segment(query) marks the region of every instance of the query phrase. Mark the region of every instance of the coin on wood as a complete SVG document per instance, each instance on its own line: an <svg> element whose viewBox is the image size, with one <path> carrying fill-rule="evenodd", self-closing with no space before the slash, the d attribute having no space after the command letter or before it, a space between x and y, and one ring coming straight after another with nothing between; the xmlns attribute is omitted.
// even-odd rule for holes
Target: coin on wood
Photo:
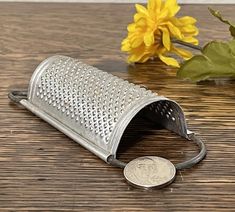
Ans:
<svg viewBox="0 0 235 212"><path fill-rule="evenodd" d="M136 187L145 189L149 189L160 188L165 186L168 185L174 181L176 173L176 169L174 165L168 160L164 158L155 156L143 156L145 157L140 157L135 159L131 161L125 166L124 171L124 177L126 178L127 182Z"/></svg>

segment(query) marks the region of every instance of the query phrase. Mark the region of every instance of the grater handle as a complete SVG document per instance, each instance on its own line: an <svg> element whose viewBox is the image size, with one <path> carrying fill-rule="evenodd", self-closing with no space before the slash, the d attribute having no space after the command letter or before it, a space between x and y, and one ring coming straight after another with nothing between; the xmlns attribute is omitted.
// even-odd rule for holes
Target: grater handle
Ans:
<svg viewBox="0 0 235 212"><path fill-rule="evenodd" d="M190 168L198 163L206 157L207 151L206 146L202 140L193 133L191 131L189 135L188 133L189 140L193 141L195 143L199 146L200 150L200 152L194 157L186 161L179 163L175 165L176 169L179 170L183 169ZM108 158L108 163L112 165L117 167L124 168L126 165L126 163L121 161L117 159L116 159L113 155Z"/></svg>
<svg viewBox="0 0 235 212"><path fill-rule="evenodd" d="M205 157L207 153L207 151L205 143L197 136L193 133L192 133L187 136L189 136L189 140L190 140L197 144L200 150L200 152L194 157L184 162L179 163L175 165L176 169L179 170L183 169L190 168L198 163L205 158Z"/></svg>
<svg viewBox="0 0 235 212"><path fill-rule="evenodd" d="M14 91L10 91L8 95L9 99L13 100L12 101L16 103L21 103L19 102L23 99L27 99L27 94L28 94L27 90L12 90Z"/></svg>

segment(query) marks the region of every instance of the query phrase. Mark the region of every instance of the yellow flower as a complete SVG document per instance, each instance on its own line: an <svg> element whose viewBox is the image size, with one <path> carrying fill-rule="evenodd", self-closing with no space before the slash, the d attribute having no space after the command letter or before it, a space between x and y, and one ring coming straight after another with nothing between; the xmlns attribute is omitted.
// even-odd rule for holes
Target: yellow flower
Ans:
<svg viewBox="0 0 235 212"><path fill-rule="evenodd" d="M179 67L179 63L176 59L169 57L169 53L174 53L183 58L188 59L192 57L191 52L181 48L176 47L172 41L172 39L176 39L180 40L197 45L198 45L198 40L194 36L198 35L198 30L194 25L196 21L193 17L186 16L179 18L175 17L180 8L178 5L176 0L149 0L146 9L143 5L135 4L137 12L134 16L134 23L129 24L127 28L128 32L128 36L122 41L122 45L121 50L129 53L128 62L131 63L137 62L144 63L150 58L158 57L162 61L168 65Z"/></svg>

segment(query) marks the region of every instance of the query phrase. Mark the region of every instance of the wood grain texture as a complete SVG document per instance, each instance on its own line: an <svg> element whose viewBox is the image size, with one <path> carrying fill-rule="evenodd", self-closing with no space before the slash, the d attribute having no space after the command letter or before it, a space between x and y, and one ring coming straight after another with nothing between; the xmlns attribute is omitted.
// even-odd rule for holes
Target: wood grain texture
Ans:
<svg viewBox="0 0 235 212"><path fill-rule="evenodd" d="M120 52L120 42L126 34L126 25L131 21L133 12L133 5L93 4L32 4L0 3L0 10L0 121L0 211L150 211L235 211L235 81L217 85L210 83L195 85L176 78L174 70L157 61L133 66L128 66L125 61L125 55ZM175 183L163 189L146 192L128 186L124 181L121 169L111 167L49 125L26 110L10 103L7 97L9 90L13 88L26 88L29 80L35 68L44 58L56 54L61 54L79 58L83 61L135 83L145 85L150 89L175 100L179 102L185 112L190 130L200 133L208 148L208 156L203 162L191 169L178 172ZM165 130L158 130L138 119L130 125L123 137L119 152L119 157L126 161L142 155L156 155L165 157L176 163L191 157L197 150L196 146L172 133ZM200 31L199 38L202 44L212 39L229 39L227 27L210 16L205 6L186 5L182 6L181 15L191 15L197 18ZM229 18L235 20L235 5L213 6L221 10Z"/></svg>

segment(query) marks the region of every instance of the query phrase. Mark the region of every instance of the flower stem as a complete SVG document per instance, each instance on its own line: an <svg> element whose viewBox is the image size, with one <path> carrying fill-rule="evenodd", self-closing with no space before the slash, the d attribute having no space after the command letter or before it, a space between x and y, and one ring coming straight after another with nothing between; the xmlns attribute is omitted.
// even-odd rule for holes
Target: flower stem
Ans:
<svg viewBox="0 0 235 212"><path fill-rule="evenodd" d="M202 51L202 47L197 45L192 44L184 41L173 38L173 39L170 40L174 43L175 43L189 47L193 49L195 49L201 51Z"/></svg>

